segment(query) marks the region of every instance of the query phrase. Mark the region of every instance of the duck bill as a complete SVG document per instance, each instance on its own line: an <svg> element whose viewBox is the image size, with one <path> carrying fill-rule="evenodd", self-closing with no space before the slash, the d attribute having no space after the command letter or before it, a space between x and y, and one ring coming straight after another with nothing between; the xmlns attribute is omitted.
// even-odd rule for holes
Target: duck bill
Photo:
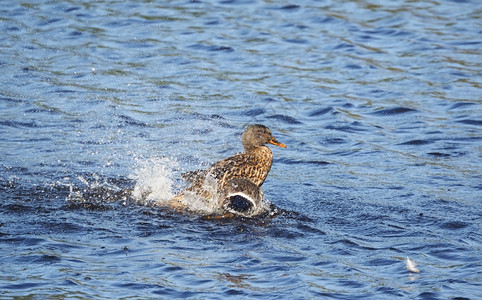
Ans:
<svg viewBox="0 0 482 300"><path fill-rule="evenodd" d="M269 143L283 148L286 148L286 145L282 143L277 141L275 138L271 138L271 140L269 140Z"/></svg>

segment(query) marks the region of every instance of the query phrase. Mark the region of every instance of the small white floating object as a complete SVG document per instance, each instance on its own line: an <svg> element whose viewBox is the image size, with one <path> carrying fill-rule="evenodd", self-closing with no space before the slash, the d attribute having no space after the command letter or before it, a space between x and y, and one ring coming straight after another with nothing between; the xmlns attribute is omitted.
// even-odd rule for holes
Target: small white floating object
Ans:
<svg viewBox="0 0 482 300"><path fill-rule="evenodd" d="M417 267L416 269L417 264L412 260L407 257L406 260L406 267L409 272L420 273L420 271Z"/></svg>

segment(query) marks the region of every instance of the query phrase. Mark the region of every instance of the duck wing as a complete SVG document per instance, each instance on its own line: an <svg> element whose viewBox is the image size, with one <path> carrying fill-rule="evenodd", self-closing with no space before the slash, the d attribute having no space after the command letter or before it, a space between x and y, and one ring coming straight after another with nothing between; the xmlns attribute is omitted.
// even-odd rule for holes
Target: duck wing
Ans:
<svg viewBox="0 0 482 300"><path fill-rule="evenodd" d="M249 153L242 153L236 154L230 157L212 164L207 170L199 170L185 173L180 175L186 180L191 183L190 189L195 189L203 185L205 180L208 175L212 176L218 183L221 188L223 186L229 181L235 178L246 178L259 187L263 184L270 170L272 163L272 154L268 147L264 147Z"/></svg>
<svg viewBox="0 0 482 300"><path fill-rule="evenodd" d="M229 180L235 177L240 177L240 175L244 173L251 163L249 161L243 153L239 153L241 154L236 154L230 157L214 163L207 169L203 169L181 173L181 177L187 182L191 183L191 187L196 187L201 186L204 182L208 174L218 181L225 180Z"/></svg>
<svg viewBox="0 0 482 300"><path fill-rule="evenodd" d="M206 177L208 170L204 170L200 169L202 170L188 171L190 172L181 173L181 177L187 182L191 183L204 180L205 176Z"/></svg>
<svg viewBox="0 0 482 300"><path fill-rule="evenodd" d="M258 186L262 185L271 167L271 160L266 160L259 156L244 153L240 153L215 163L207 171L223 185L232 179L237 178L244 178L248 179Z"/></svg>
<svg viewBox="0 0 482 300"><path fill-rule="evenodd" d="M242 165L244 164L245 159L240 158L242 154L238 154L212 164L209 168L185 172L181 173L181 177L187 182L192 183L203 182L208 174L211 174L214 178L218 180L222 178L225 173L232 173Z"/></svg>

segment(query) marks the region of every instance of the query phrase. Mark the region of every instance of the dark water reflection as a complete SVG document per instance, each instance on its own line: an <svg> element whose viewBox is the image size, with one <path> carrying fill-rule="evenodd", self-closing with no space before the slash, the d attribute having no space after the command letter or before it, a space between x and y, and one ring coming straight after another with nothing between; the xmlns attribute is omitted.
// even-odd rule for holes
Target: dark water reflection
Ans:
<svg viewBox="0 0 482 300"><path fill-rule="evenodd" d="M0 9L0 83L0 290L3 297L25 296L87 298L156 297L223 298L227 297L306 298L326 297L345 298L481 298L481 135L481 3L469 1L280 1L168 1L163 3L135 1L73 1L5 2ZM274 149L275 161L263 191L279 211L275 216L255 219L211 220L196 215L181 215L141 203L130 193L141 180L150 183L156 195L169 196L184 186L179 175L241 150L239 138L247 123L267 124L288 149ZM408 273L404 261L407 256L418 262L421 273Z"/></svg>

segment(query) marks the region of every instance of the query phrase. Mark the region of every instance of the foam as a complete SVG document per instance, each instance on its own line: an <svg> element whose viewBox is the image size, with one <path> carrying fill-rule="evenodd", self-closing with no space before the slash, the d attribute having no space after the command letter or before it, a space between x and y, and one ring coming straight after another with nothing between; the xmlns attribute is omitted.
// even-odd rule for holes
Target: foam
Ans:
<svg viewBox="0 0 482 300"><path fill-rule="evenodd" d="M205 178L202 186L205 191L213 196L207 199L195 193L196 192L186 191L184 193L184 203L189 210L195 212L203 214L212 214L221 213L222 209L219 205L219 197L217 187L217 182L215 178L209 173Z"/></svg>
<svg viewBox="0 0 482 300"><path fill-rule="evenodd" d="M129 177L135 180L135 185L132 194L133 198L141 204L150 205L162 205L167 203L174 196L173 191L174 183L172 176L174 168L177 167L177 162L164 157L165 158L153 158L146 160L138 161L138 165L133 174Z"/></svg>

